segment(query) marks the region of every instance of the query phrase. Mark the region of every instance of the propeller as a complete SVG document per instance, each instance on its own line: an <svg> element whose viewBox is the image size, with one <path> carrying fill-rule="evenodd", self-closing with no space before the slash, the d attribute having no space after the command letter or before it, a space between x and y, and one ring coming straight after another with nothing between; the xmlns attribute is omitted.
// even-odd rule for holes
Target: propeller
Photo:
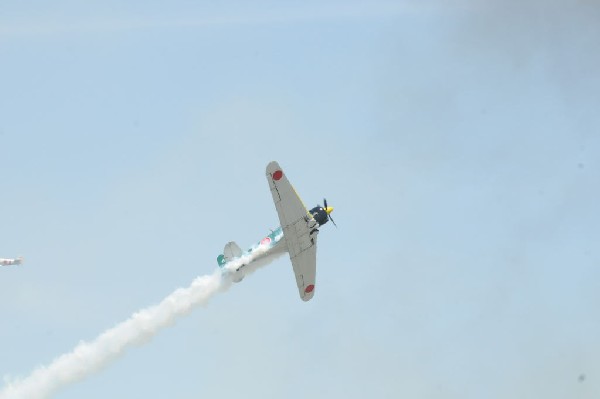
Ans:
<svg viewBox="0 0 600 399"><path fill-rule="evenodd" d="M330 213L326 214L328 215L328 219L333 223L336 228L337 228L337 226ZM329 206L327 206L327 202L325 198L324 199L324 207L325 209Z"/></svg>

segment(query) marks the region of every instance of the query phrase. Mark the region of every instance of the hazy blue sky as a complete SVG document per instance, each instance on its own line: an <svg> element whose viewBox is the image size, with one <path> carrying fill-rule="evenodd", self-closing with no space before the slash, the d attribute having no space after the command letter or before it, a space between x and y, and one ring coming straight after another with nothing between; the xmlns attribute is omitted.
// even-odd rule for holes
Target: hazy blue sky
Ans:
<svg viewBox="0 0 600 399"><path fill-rule="evenodd" d="M201 275L211 273L226 241L234 240L246 249L279 224L263 172L268 161L278 160L308 206L328 198L339 227L325 226L319 237L316 295L308 304L299 299L289 259L282 258L253 275L95 375L58 393L55 398L325 398L596 398L600 389L600 209L600 7L595 1L405 1L173 2L111 1L1 2L0 16L0 257L26 256L26 266L0 268L0 375L22 376L152 304Z"/></svg>

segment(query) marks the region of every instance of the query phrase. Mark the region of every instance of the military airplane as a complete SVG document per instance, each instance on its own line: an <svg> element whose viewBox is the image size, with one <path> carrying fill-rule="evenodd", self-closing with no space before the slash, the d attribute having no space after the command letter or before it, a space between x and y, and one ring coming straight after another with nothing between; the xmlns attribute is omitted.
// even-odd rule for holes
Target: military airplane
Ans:
<svg viewBox="0 0 600 399"><path fill-rule="evenodd" d="M300 296L303 301L308 301L314 296L316 272L316 248L318 228L323 225L329 220L335 225L331 215L334 208L327 205L325 198L322 206L319 205L309 210L304 205L277 162L270 162L266 168L266 176L281 226L274 230L259 242L244 252L235 242L230 242L225 245L224 253L217 257L218 266L225 272L232 273L232 281L239 282L244 276L244 268L248 264L242 264L233 270L226 268L229 262L251 254L252 261L256 261L270 255L285 252L289 254L294 272Z"/></svg>
<svg viewBox="0 0 600 399"><path fill-rule="evenodd" d="M21 265L23 262L24 258L20 256L21 257L13 258L15 259L7 258L9 259L4 258L0 258L0 265L4 266L17 265Z"/></svg>

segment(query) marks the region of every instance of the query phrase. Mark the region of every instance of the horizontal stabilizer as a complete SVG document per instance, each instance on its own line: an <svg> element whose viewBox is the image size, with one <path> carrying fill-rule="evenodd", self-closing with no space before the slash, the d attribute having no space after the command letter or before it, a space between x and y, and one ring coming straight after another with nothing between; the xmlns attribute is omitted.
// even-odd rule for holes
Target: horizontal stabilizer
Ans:
<svg viewBox="0 0 600 399"><path fill-rule="evenodd" d="M225 245L224 253L218 256L217 260L219 267L223 267L225 264L234 259L241 257L243 253L240 247L234 242L230 242Z"/></svg>
<svg viewBox="0 0 600 399"><path fill-rule="evenodd" d="M242 255L242 251L240 247L234 242L230 242L225 245L224 251L224 255L226 262L228 262L233 259L238 258Z"/></svg>

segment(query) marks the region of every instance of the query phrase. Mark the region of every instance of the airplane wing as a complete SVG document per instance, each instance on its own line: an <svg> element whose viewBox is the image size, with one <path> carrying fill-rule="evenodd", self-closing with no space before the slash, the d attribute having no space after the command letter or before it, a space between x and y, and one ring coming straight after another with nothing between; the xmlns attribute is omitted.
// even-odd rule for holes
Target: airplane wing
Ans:
<svg viewBox="0 0 600 399"><path fill-rule="evenodd" d="M291 261L293 267L300 296L302 300L307 301L313 297L315 284L316 272L316 234L310 234L316 227L316 222L310 215L281 168L277 162L272 162L267 165L266 174L275 206L278 214Z"/></svg>

